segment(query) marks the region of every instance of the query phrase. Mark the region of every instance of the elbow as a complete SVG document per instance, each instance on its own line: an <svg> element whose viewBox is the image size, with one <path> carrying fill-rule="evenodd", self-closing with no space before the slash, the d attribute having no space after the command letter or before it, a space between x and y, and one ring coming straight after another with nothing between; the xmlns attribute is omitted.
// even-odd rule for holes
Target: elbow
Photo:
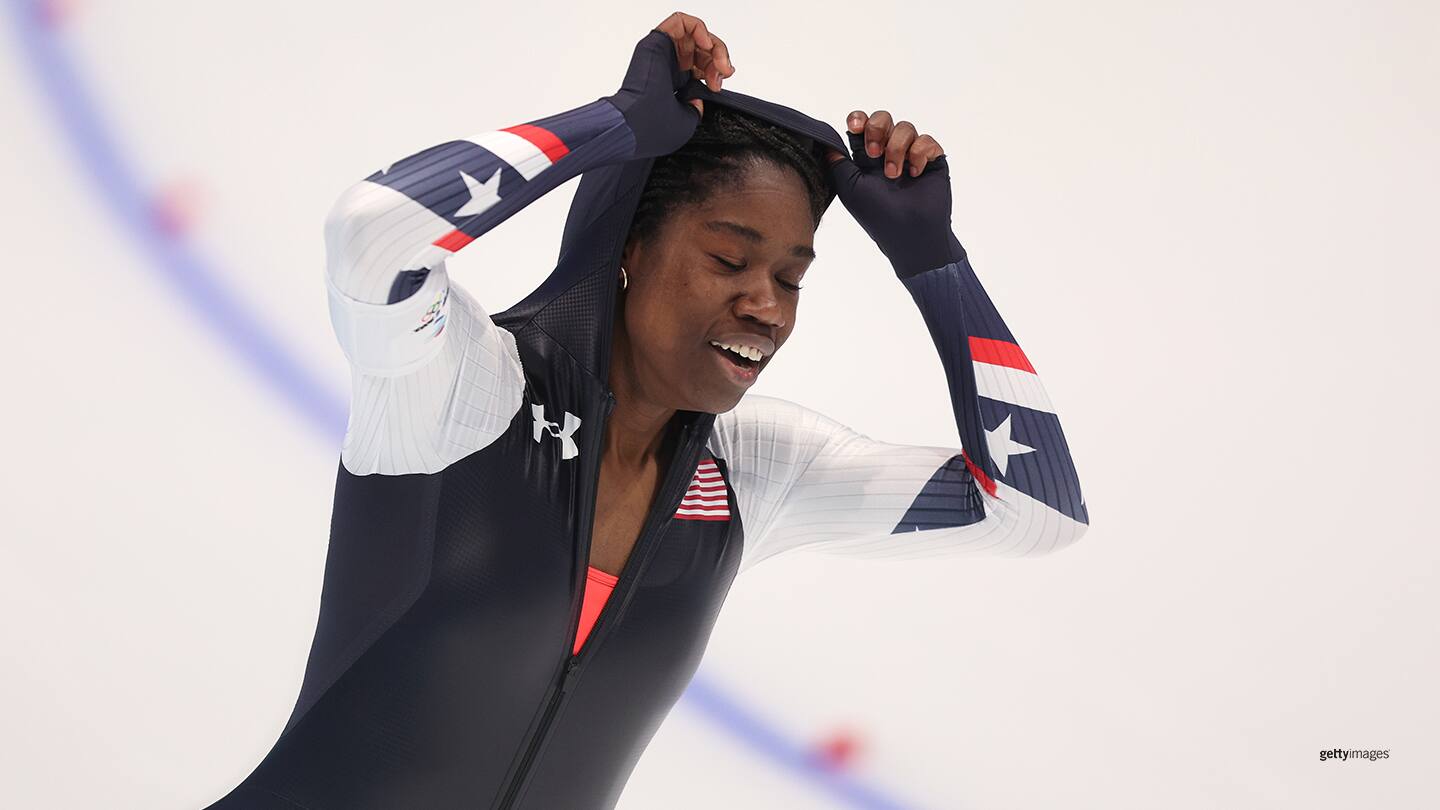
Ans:
<svg viewBox="0 0 1440 810"><path fill-rule="evenodd" d="M328 240L334 237L340 237L352 233L365 222L372 221L381 213L379 201L374 191L375 184L362 180L345 189L332 203L325 219L325 232Z"/></svg>
<svg viewBox="0 0 1440 810"><path fill-rule="evenodd" d="M1071 546L1078 542L1088 529L1088 523L1066 519L1061 527L1052 533L1050 548L1044 553L1051 554L1055 553Z"/></svg>
<svg viewBox="0 0 1440 810"><path fill-rule="evenodd" d="M385 290L367 289L362 279L375 275L361 271L366 263L376 261L377 253L376 239L394 239L394 229L385 227L393 209L389 195L377 192L377 186L369 181L361 181L348 188L335 199L326 215L324 229L326 272L333 283L346 294L359 300L384 302Z"/></svg>
<svg viewBox="0 0 1440 810"><path fill-rule="evenodd" d="M1031 535L1031 542L1021 546L1020 556L1035 557L1050 555L1062 551L1078 542L1088 528L1088 524L1061 516L1059 522L1050 522L1035 527Z"/></svg>

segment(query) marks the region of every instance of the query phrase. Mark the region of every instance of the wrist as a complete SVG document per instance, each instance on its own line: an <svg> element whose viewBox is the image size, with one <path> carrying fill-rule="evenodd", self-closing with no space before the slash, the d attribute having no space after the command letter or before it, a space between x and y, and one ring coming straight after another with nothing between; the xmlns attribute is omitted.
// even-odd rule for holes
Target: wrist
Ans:
<svg viewBox="0 0 1440 810"><path fill-rule="evenodd" d="M967 253L952 231L947 230L943 236L936 234L918 235L902 240L891 240L886 244L877 243L890 262L897 278L903 280L946 265L963 261Z"/></svg>
<svg viewBox="0 0 1440 810"><path fill-rule="evenodd" d="M676 96L676 92L690 80L691 73L679 69L674 41L669 35L653 28L636 46L621 87L614 93L602 98L619 111L633 134L635 142L635 158L659 157L679 149L693 134L700 118L696 109Z"/></svg>

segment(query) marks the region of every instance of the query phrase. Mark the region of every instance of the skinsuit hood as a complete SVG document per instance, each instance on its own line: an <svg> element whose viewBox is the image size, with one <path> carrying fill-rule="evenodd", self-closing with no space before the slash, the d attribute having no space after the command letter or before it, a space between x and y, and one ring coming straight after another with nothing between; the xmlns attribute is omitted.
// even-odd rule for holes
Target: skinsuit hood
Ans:
<svg viewBox="0 0 1440 810"><path fill-rule="evenodd" d="M655 159L642 158L604 166L584 172L569 210L556 268L546 282L513 307L495 317L532 321L571 353L602 385L608 382L609 357L619 262L640 195ZM810 145L819 165L824 166L823 152L816 142L848 155L844 142L831 126L786 106L729 90L714 92L684 71L688 80L678 93L680 100L701 99L706 103L728 106L785 129ZM712 414L694 416L697 430L714 419Z"/></svg>

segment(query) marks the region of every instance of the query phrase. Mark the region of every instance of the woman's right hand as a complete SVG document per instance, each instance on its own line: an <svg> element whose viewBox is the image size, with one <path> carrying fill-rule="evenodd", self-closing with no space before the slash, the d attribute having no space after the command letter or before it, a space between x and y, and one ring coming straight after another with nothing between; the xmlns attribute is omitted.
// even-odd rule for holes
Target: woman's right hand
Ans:
<svg viewBox="0 0 1440 810"><path fill-rule="evenodd" d="M679 69L689 71L698 79L706 82L711 91L719 91L724 77L732 76L735 71L729 55L728 46L717 36L710 32L704 22L697 17L679 12L674 12L651 31L661 31L669 35L675 44ZM703 115L703 101L693 98L690 102Z"/></svg>
<svg viewBox="0 0 1440 810"><path fill-rule="evenodd" d="M608 98L624 115L636 138L636 157L657 157L675 151L688 141L703 114L703 100L682 101L674 95L693 77L707 82L712 91L718 91L722 80L734 73L727 47L696 17L676 12L662 22L637 44L621 88ZM696 112L686 111L688 105Z"/></svg>

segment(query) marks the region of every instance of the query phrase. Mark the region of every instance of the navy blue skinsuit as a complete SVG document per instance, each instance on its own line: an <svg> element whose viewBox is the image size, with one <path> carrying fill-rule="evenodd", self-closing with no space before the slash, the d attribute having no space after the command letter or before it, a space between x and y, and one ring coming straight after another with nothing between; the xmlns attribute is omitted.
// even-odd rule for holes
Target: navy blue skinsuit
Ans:
<svg viewBox="0 0 1440 810"><path fill-rule="evenodd" d="M389 295L367 302L331 278L337 333L357 369L352 421L338 477L319 619L297 703L278 741L247 778L210 808L596 810L613 807L644 748L691 679L743 556L751 561L818 542L802 507L817 492L854 515L854 530L834 529L833 549L888 556L954 553L1038 554L1064 546L1082 533L1087 518L1064 439L1027 362L979 286L949 228L948 176L942 212L922 235L873 211L863 222L914 296L941 352L964 448L915 448L876 442L796 405L753 395L728 415L679 411L668 428L672 463L609 601L579 655L571 655L587 568L605 421L615 403L607 379L620 252L653 160L683 145L699 118L682 98L732 106L843 154L848 146L831 127L794 110L732 91L712 92L678 69L670 37L654 30L641 41L621 91L566 113L419 152L365 178L331 216L332 260L351 268L372 262ZM583 175L566 222L557 266L539 287L517 305L490 317L445 276L443 259L577 173ZM399 391L437 369L448 393L431 418L406 414ZM725 498L691 510L697 467L710 458L720 470ZM407 451L406 419L440 431ZM386 242L402 225L423 236L413 245ZM860 182L848 160L836 182ZM1002 414L1009 446L994 444ZM1010 447L1013 458L993 459L996 446ZM1001 386L995 373L1023 380Z"/></svg>

